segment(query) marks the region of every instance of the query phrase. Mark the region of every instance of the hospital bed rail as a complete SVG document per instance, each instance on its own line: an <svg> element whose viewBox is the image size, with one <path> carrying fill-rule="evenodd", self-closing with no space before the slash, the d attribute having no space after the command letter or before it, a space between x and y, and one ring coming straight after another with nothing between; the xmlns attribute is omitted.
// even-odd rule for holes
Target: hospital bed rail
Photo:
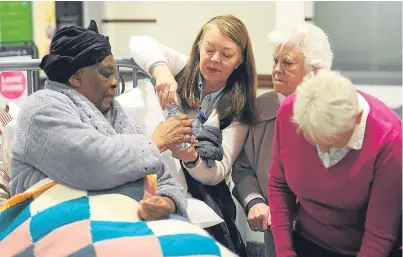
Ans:
<svg viewBox="0 0 403 257"><path fill-rule="evenodd" d="M32 90L29 90L29 94L38 90L39 90L39 85L34 85L34 81L33 74L34 71L40 71L41 69L39 66L42 59L28 59L26 60L14 60L0 61L0 72L5 71L27 71L27 87ZM125 83L122 75L120 71L121 68L128 68L132 70L133 88L137 86L138 79L138 75L141 74L147 77L151 76L141 68L135 63L133 59L129 58L114 58L118 69L119 77L119 85L117 91L117 95L124 93L125 89Z"/></svg>

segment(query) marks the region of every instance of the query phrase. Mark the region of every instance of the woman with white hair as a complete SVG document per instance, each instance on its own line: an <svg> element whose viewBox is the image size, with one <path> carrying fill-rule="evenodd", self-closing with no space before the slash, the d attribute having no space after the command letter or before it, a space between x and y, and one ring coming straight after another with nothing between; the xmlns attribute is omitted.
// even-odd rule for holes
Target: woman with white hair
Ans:
<svg viewBox="0 0 403 257"><path fill-rule="evenodd" d="M301 24L294 24L270 33L268 38L275 46L273 59L272 76L275 90L262 95L257 99L258 109L258 123L250 128L244 147L234 164L232 178L235 185L233 193L245 211L250 229L256 231L265 232L264 237L266 253L266 257L276 257L272 235L269 229L271 223L269 209L267 202L267 182L269 175L269 171L272 160L274 127L277 113L284 96L292 94L300 83L306 78L311 76L319 70L329 70L331 67L333 54L327 36L323 30L313 24L303 23Z"/></svg>
<svg viewBox="0 0 403 257"><path fill-rule="evenodd" d="M287 98L283 103L278 113L275 129L273 159L269 180L268 197L272 220L272 228L277 256L282 257L296 256L301 257L375 257L402 256L394 245L397 236L401 217L402 195L402 122L384 103L372 96L357 90L349 80L334 72L320 72L297 87L296 94ZM299 201L298 210L296 206L297 197Z"/></svg>
<svg viewBox="0 0 403 257"><path fill-rule="evenodd" d="M304 78L308 78L314 75L318 70L331 70L333 55L326 33L320 28L312 24L305 23L301 24L290 25L284 29L277 30L270 33L268 37L271 42L275 44L276 49L273 55L273 60L272 81L276 92L286 96L294 93L298 85L302 82Z"/></svg>

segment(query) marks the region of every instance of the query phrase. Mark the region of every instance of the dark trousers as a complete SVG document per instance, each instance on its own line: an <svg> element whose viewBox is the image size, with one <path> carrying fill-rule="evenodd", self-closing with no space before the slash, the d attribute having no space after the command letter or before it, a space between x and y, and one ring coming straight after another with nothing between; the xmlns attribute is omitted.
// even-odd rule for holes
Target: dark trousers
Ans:
<svg viewBox="0 0 403 257"><path fill-rule="evenodd" d="M300 235L298 233L294 232L293 237L293 245L294 249L296 252L298 257L355 257L350 255L345 255L333 252L323 248L306 239ZM388 256L389 257L402 257L402 251L396 247L395 246L393 250L392 251Z"/></svg>

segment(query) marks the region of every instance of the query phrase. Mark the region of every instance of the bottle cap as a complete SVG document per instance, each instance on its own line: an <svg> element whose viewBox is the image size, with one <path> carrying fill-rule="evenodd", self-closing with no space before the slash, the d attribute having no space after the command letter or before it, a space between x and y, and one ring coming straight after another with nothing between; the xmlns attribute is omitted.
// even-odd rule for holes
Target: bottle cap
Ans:
<svg viewBox="0 0 403 257"><path fill-rule="evenodd" d="M208 119L208 118L205 113L201 112L199 112L197 116L197 118L202 124L206 122Z"/></svg>

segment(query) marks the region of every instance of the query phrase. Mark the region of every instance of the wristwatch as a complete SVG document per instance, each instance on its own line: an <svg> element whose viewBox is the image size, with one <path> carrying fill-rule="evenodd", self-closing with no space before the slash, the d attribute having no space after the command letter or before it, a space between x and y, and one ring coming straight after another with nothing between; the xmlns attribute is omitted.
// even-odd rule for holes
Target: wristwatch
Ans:
<svg viewBox="0 0 403 257"><path fill-rule="evenodd" d="M194 168L197 164L200 158L200 157L198 154L197 157L194 161L188 162L183 162L184 166L188 168Z"/></svg>

